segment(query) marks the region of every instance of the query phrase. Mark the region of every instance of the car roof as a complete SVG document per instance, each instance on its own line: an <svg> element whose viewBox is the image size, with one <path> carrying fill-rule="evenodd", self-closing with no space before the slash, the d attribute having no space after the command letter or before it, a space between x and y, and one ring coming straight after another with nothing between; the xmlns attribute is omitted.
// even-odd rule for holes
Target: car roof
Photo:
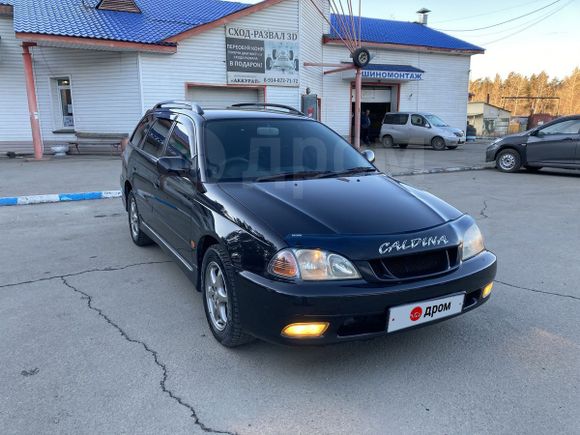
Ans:
<svg viewBox="0 0 580 435"><path fill-rule="evenodd" d="M415 111L401 111L397 112L390 112L386 113L386 115L399 114L410 115L414 114L421 115L433 115L433 114L429 112Z"/></svg>

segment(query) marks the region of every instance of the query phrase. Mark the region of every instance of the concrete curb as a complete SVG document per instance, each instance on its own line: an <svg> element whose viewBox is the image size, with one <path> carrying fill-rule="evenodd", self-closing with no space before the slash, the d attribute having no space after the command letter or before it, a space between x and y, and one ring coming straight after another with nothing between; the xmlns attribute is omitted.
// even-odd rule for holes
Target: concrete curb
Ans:
<svg viewBox="0 0 580 435"><path fill-rule="evenodd" d="M490 169L494 168L490 166L469 166L467 167L457 167L443 168L439 168L424 170L417 170L405 172L393 173L389 175L396 177L402 176L423 175L445 173L449 173L471 171L476 171Z"/></svg>
<svg viewBox="0 0 580 435"><path fill-rule="evenodd" d="M114 190L112 191L97 191L91 192L69 193L50 194L40 195L33 195L13 197L0 197L0 207L5 206L26 205L47 203L64 202L75 201L92 200L113 198L117 198L121 196L121 190Z"/></svg>

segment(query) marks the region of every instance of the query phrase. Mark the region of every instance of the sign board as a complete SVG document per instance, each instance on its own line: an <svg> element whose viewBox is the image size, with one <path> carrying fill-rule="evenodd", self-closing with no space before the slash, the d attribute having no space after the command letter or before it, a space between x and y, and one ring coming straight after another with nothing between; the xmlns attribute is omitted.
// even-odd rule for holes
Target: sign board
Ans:
<svg viewBox="0 0 580 435"><path fill-rule="evenodd" d="M226 26L226 67L228 84L282 86L299 86L299 46L298 33L278 30L231 26Z"/></svg>
<svg viewBox="0 0 580 435"><path fill-rule="evenodd" d="M401 71L391 70L375 69L374 70L370 64L368 67L362 70L362 80L378 80L401 81L418 81L423 80L423 72ZM343 80L354 80L355 76L354 70L343 72Z"/></svg>

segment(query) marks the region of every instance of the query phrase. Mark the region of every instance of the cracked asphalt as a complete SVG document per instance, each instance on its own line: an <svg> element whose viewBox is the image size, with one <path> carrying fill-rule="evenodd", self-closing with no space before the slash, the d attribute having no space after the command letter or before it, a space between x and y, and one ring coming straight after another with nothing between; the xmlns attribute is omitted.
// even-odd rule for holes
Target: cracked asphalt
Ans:
<svg viewBox="0 0 580 435"><path fill-rule="evenodd" d="M370 341L311 348L286 348L259 342L231 351L216 344L206 325L201 298L178 268L157 247L137 248L130 241L124 210L119 200L108 200L0 208L0 431L7 434L42 433L139 433L339 434L416 433L450 434L549 433L577 434L580 423L580 268L576 248L580 235L580 175L572 173L504 174L489 170L406 177L402 180L435 193L476 218L485 235L488 247L499 256L498 278L490 302L465 316L421 329Z"/></svg>

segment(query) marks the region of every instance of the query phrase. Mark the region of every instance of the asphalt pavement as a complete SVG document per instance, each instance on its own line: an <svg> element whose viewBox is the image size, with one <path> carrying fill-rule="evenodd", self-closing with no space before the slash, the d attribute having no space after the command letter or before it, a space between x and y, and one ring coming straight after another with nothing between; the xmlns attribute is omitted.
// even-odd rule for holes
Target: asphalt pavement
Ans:
<svg viewBox="0 0 580 435"><path fill-rule="evenodd" d="M491 170L405 177L401 180L432 192L474 216L485 234L488 247L498 255L498 278L490 301L479 309L443 323L374 340L323 347L293 348L258 342L236 349L225 349L215 341L207 327L200 296L178 268L158 247L137 248L130 240L125 214L119 199L0 208L0 350L0 426L2 433L122 433L359 434L397 433L476 434L577 434L580 424L580 274L575 247L580 236L580 175L551 172L503 174Z"/></svg>

